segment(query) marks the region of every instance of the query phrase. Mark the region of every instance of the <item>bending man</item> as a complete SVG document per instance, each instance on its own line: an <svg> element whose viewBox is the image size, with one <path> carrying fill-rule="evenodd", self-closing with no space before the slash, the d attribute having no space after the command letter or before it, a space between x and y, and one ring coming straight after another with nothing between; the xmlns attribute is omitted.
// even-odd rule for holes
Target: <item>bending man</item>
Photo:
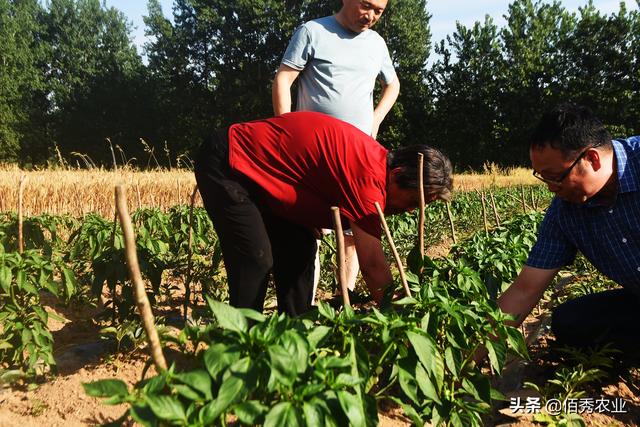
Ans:
<svg viewBox="0 0 640 427"><path fill-rule="evenodd" d="M424 155L424 180L425 200L449 199L452 187L451 163L439 150L424 146L408 147L389 152L372 138L351 125L326 115L313 112L295 112L269 119L232 125L204 143L196 159L195 174L205 207L220 238L230 291L231 305L262 311L269 273L273 271L279 311L294 315L302 314L311 307L316 246L315 229L332 227L331 206L338 206L342 217L352 228L364 279L374 299L380 303L385 287L393 281L381 244L381 225L374 203L378 201L386 214L394 214L412 210L418 206L417 170L418 152Z"/></svg>

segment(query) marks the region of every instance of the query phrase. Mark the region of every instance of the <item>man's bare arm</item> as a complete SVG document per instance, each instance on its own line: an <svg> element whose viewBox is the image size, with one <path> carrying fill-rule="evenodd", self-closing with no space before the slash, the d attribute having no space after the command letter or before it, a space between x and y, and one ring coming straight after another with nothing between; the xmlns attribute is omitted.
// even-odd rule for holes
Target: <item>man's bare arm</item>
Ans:
<svg viewBox="0 0 640 427"><path fill-rule="evenodd" d="M277 71L272 84L272 102L275 116L290 112L292 103L291 96L291 86L300 73L300 71L282 64L281 64Z"/></svg>
<svg viewBox="0 0 640 427"><path fill-rule="evenodd" d="M515 321L508 323L513 326L518 326L525 319L541 298L545 290L558 272L560 269L542 269L526 266L524 266L520 273L513 283L498 299L498 304L501 310L506 313L512 314L517 317Z"/></svg>
<svg viewBox="0 0 640 427"><path fill-rule="evenodd" d="M391 284L393 280L390 269L383 250L381 240L369 234L363 230L356 224L352 222L351 227L353 232L358 259L361 271L366 284L374 299L379 304L382 300L385 287Z"/></svg>
<svg viewBox="0 0 640 427"><path fill-rule="evenodd" d="M392 82L384 86L381 93L381 97L373 113L373 126L371 136L375 139L377 135L380 125L396 101L400 90L400 84L397 76Z"/></svg>

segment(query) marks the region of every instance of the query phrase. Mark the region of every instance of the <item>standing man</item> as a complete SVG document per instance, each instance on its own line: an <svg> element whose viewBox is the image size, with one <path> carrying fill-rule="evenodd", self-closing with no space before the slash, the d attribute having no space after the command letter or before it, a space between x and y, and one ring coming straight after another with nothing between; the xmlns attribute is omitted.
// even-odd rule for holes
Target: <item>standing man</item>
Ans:
<svg viewBox="0 0 640 427"><path fill-rule="evenodd" d="M400 86L385 41L371 28L379 20L387 4L387 0L343 0L343 7L334 15L310 21L299 27L290 42L273 82L272 95L275 116L286 113L292 110L291 86L298 77L297 110L321 112L350 123L375 139L381 123L397 99ZM353 236L349 229L345 233L347 276L348 287L353 291L358 271L358 261L356 257ZM373 101L373 91L376 80L380 80L382 87L380 100L374 110Z"/></svg>
<svg viewBox="0 0 640 427"><path fill-rule="evenodd" d="M619 284L620 288L592 294L563 303L554 310L552 317L552 329L559 343L580 347L586 347L611 343L617 348L628 351L639 350L640 344L640 136L614 141L603 125L587 108L565 104L544 115L534 132L530 145L530 155L534 176L546 183L550 191L556 194L540 227L538 239L529 256L525 266L515 281L500 297L498 302L501 309L516 316L515 324L520 324L539 301L547 287L561 268L572 263L578 250L604 275Z"/></svg>
<svg viewBox="0 0 640 427"><path fill-rule="evenodd" d="M332 227L332 206L339 207L341 216L352 228L364 279L374 299L380 303L385 286L392 282L392 276L382 248L380 219L375 208L376 201L387 215L415 209L419 204L418 177L418 152L423 154L424 191L427 203L439 199L449 200L452 187L451 163L440 151L423 145L402 148L389 152L372 138L347 123L321 113L309 112L293 112L269 119L232 125L204 143L195 160L195 175L204 204L220 240L229 286L230 304L262 311L269 275L273 272L279 311L298 316L311 308L313 293L314 260L317 248L314 229Z"/></svg>

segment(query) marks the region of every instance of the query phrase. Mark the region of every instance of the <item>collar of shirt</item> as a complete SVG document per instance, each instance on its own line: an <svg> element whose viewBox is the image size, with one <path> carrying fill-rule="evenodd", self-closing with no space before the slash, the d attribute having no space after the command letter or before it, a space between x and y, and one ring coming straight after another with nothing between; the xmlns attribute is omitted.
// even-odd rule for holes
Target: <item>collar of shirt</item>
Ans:
<svg viewBox="0 0 640 427"><path fill-rule="evenodd" d="M617 165L618 185L619 193L624 193L633 191L637 191L638 187L636 180L637 173L634 169L635 165L628 161L627 152L621 141L613 140L614 153Z"/></svg>

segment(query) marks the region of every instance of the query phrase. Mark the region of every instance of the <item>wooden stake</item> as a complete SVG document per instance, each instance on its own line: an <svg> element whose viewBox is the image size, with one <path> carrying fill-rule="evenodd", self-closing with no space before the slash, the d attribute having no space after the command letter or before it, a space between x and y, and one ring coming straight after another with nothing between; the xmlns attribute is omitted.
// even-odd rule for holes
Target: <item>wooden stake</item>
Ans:
<svg viewBox="0 0 640 427"><path fill-rule="evenodd" d="M385 232L386 237L392 251L400 276L405 292L406 296L411 297L411 293L405 275L404 268L399 255L396 247L394 243L388 226L383 212L378 202L375 202L375 206L381 220L381 223Z"/></svg>
<svg viewBox="0 0 640 427"><path fill-rule="evenodd" d="M526 215L527 209L525 194L524 187L522 184L520 188L521 192L521 198L523 211Z"/></svg>
<svg viewBox="0 0 640 427"><path fill-rule="evenodd" d="M424 173L423 171L424 157L422 153L418 153L418 178L419 200L419 213L418 236L418 241L421 260L424 259L425 254L424 239L425 213L425 205L424 182Z"/></svg>
<svg viewBox="0 0 640 427"><path fill-rule="evenodd" d="M186 321L188 317L188 309L190 302L191 294L191 290L190 286L192 278L192 253L193 231L193 213L195 200L198 190L198 186L196 184L191 195L190 202L189 219L188 242L187 265L187 276L185 282L185 296L183 306L183 310L184 320Z"/></svg>
<svg viewBox="0 0 640 427"><path fill-rule="evenodd" d="M27 178L25 174L20 176L19 184L18 207L18 251L21 255L24 249L23 230L23 207L24 189L26 182Z"/></svg>
<svg viewBox="0 0 640 427"><path fill-rule="evenodd" d="M500 227L500 217L499 217L495 202L494 196L492 191L490 191L489 194L490 194L491 202L494 214L496 225L496 227Z"/></svg>
<svg viewBox="0 0 640 427"><path fill-rule="evenodd" d="M137 202L138 206L138 210L141 210L141 197L139 184L139 180L137 180L136 183Z"/></svg>
<svg viewBox="0 0 640 427"><path fill-rule="evenodd" d="M345 250L344 237L339 208L334 206L335 207L331 207L334 222L337 246L338 281L340 285L343 301L343 305L346 307L351 307L348 293L348 289L346 273L345 256Z"/></svg>
<svg viewBox="0 0 640 427"><path fill-rule="evenodd" d="M130 278L133 284L135 300L148 339L152 359L158 371L164 371L168 368L163 354L150 305L140 271L136 250L135 238L131 221L128 211L126 199L126 192L123 184L116 186L116 204L118 213L123 231L125 243L125 252Z"/></svg>
<svg viewBox="0 0 640 427"><path fill-rule="evenodd" d="M480 192L482 206L483 220L485 233L488 234L488 226L487 213L486 204L485 193L483 189L481 193Z"/></svg>
<svg viewBox="0 0 640 427"><path fill-rule="evenodd" d="M531 202L533 210L537 210L537 206L535 198L534 191L533 187L530 187L530 192Z"/></svg>
<svg viewBox="0 0 640 427"><path fill-rule="evenodd" d="M454 244L458 243L457 242L457 238L456 237L454 224L453 217L450 207L450 203L449 202L445 202L447 212L449 221L452 238Z"/></svg>

